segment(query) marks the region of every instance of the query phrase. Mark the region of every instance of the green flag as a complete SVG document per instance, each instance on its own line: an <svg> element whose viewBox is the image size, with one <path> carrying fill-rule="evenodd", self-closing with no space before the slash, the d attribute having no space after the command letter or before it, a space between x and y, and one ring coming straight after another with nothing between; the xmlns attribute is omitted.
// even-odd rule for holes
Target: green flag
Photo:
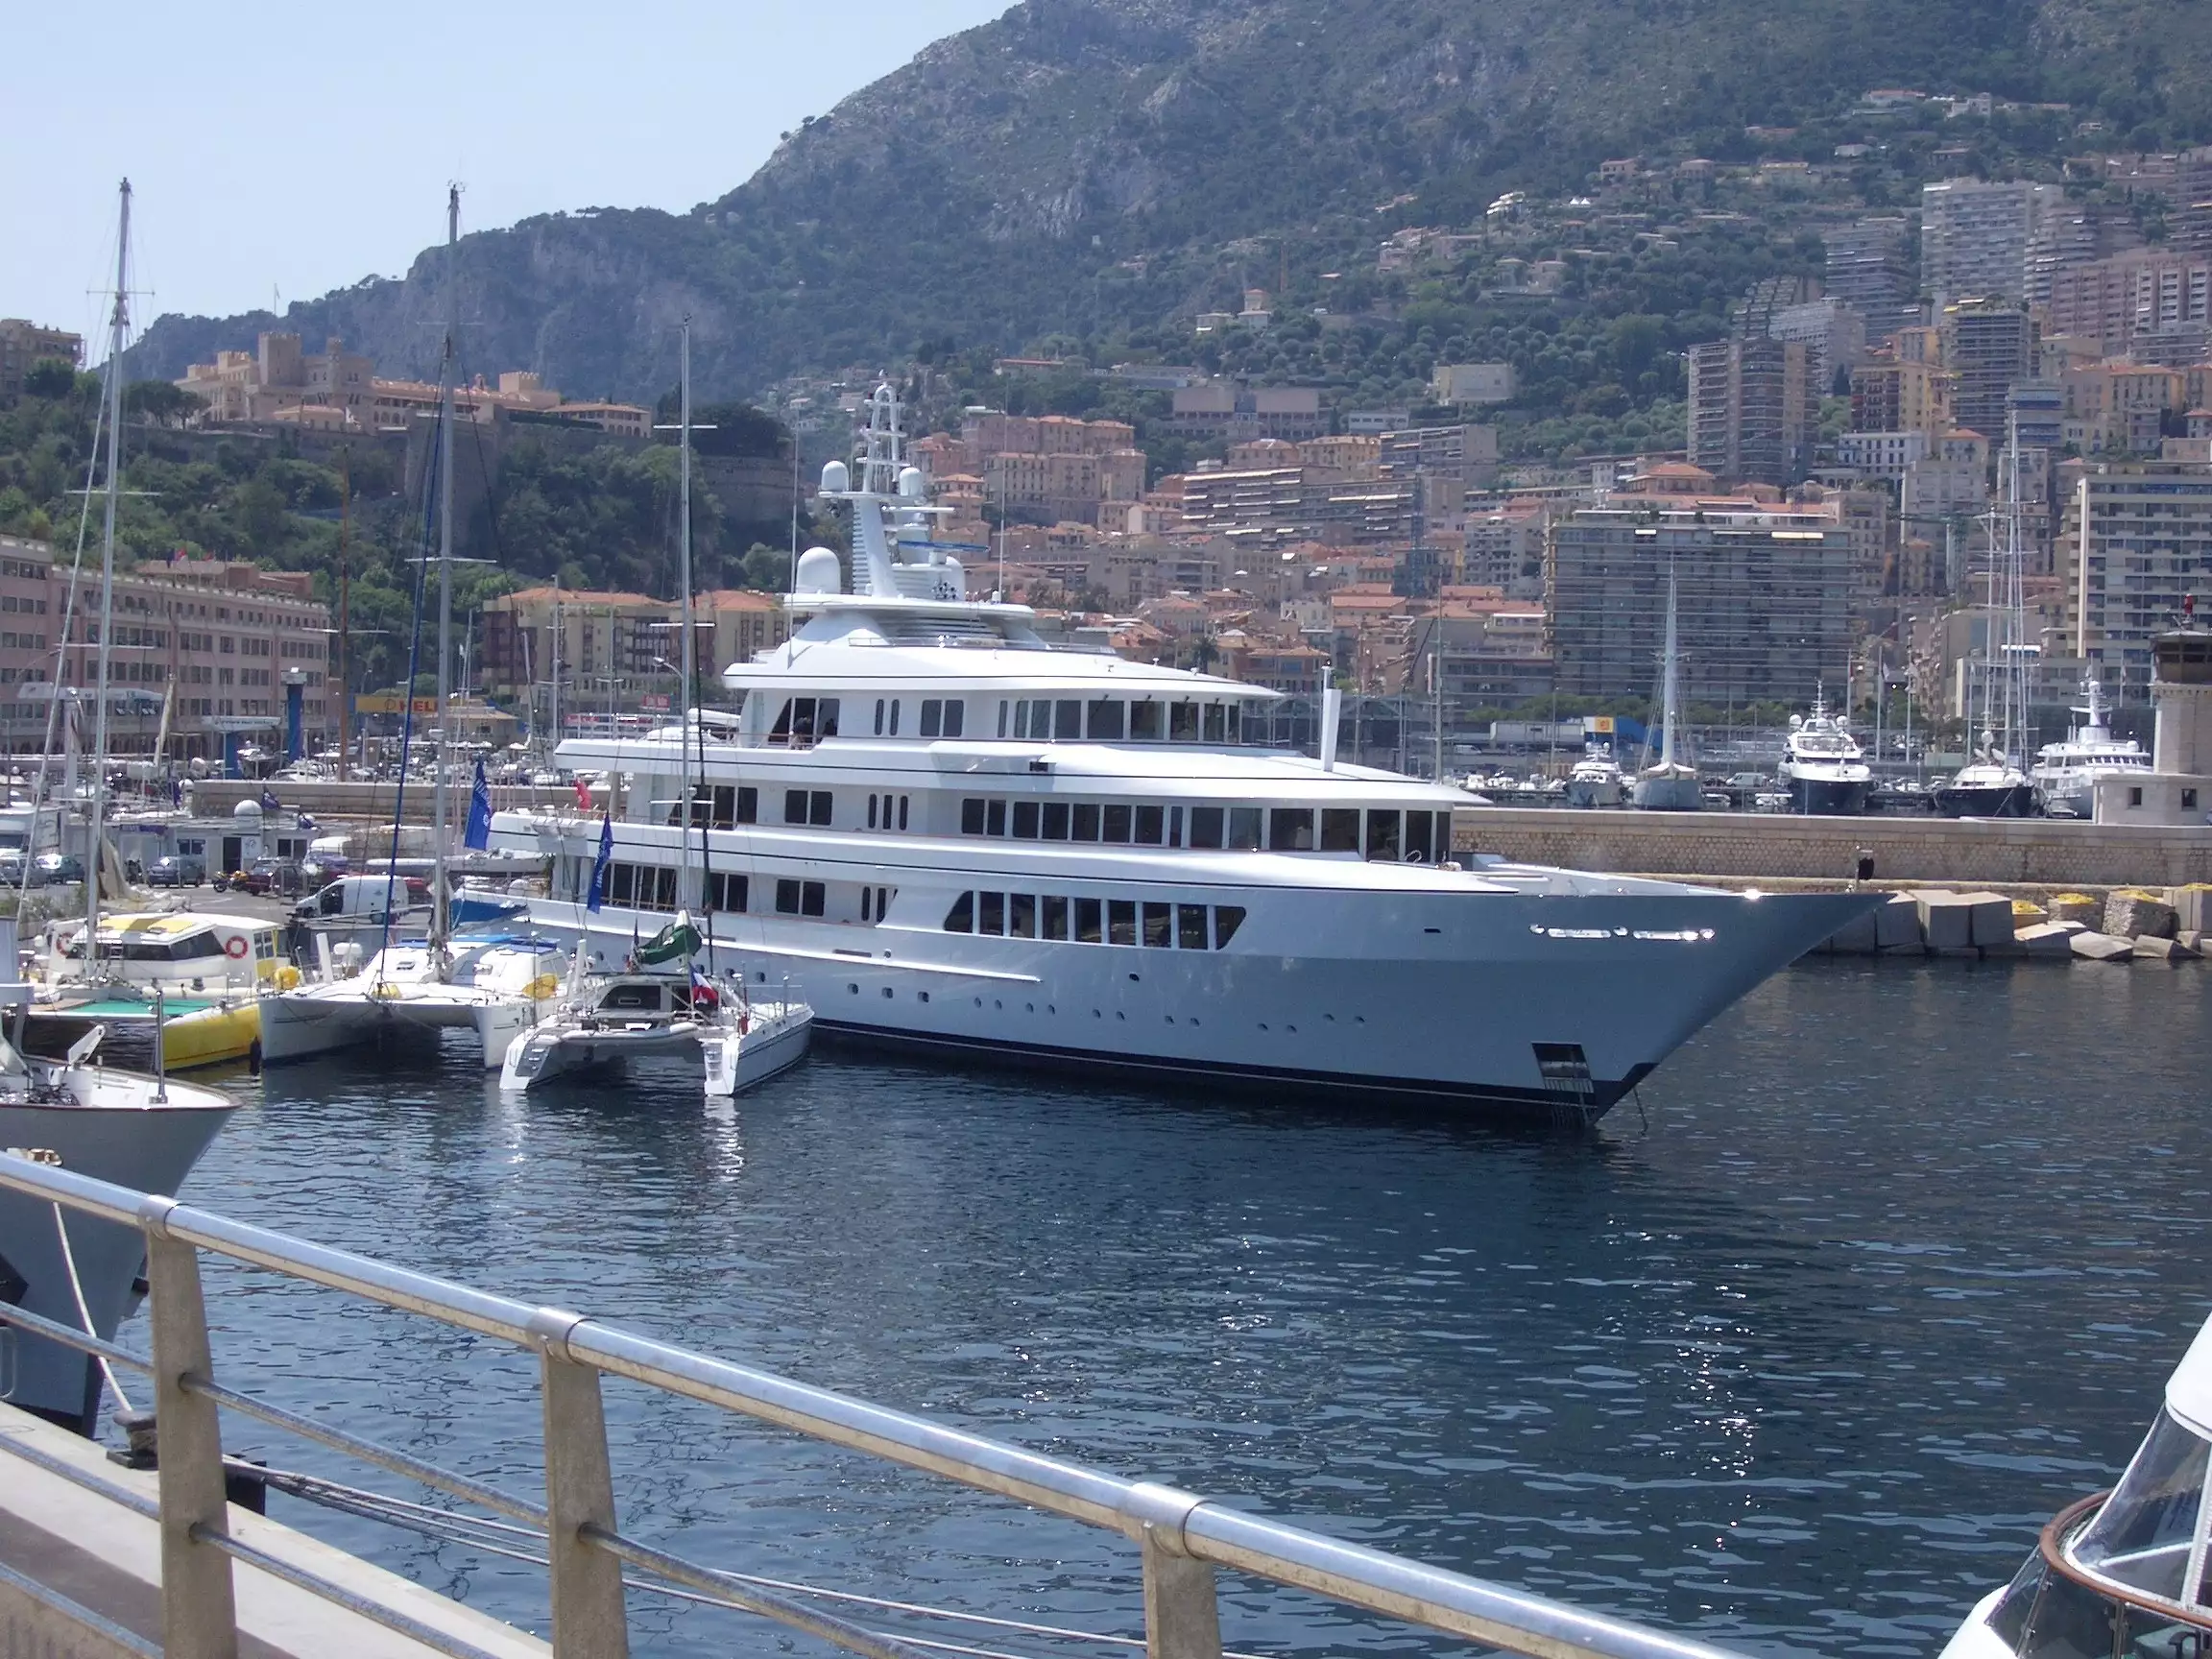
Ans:
<svg viewBox="0 0 2212 1659"><path fill-rule="evenodd" d="M702 937L685 913L681 915L636 950L636 960L642 966L653 966L679 960L688 960L701 949Z"/></svg>

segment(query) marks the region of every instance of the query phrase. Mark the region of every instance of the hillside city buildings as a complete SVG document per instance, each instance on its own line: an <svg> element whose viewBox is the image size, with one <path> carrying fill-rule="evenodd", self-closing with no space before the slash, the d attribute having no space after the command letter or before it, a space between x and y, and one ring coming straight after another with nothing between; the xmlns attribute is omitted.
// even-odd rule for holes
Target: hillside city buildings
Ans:
<svg viewBox="0 0 2212 1659"><path fill-rule="evenodd" d="M77 333L38 325L23 319L0 319L0 397L13 397L23 392L25 375L40 361L59 361L74 370L83 367L84 342Z"/></svg>

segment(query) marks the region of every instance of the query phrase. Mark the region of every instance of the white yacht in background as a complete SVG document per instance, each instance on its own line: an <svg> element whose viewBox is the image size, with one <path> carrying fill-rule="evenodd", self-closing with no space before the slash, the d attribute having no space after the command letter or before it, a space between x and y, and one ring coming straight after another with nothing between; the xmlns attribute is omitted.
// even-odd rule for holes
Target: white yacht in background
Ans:
<svg viewBox="0 0 2212 1659"><path fill-rule="evenodd" d="M1573 766L1566 783L1565 800L1567 805L1581 808L1612 808L1623 805L1625 788L1622 768L1610 753L1593 750Z"/></svg>
<svg viewBox="0 0 2212 1659"><path fill-rule="evenodd" d="M1824 697L1817 694L1811 715L1791 717L1779 776L1795 813L1843 815L1864 813L1872 774L1861 747L1841 716L1831 716L1825 709Z"/></svg>
<svg viewBox="0 0 2212 1659"><path fill-rule="evenodd" d="M2132 739L2116 739L2111 731L2100 683L2093 678L2084 681L2085 703L2071 711L2083 717L2064 740L2042 745L2029 775L2038 805L2045 814L2059 817L2090 817L2093 808L2095 782L2099 777L2152 770L2152 757Z"/></svg>
<svg viewBox="0 0 2212 1659"><path fill-rule="evenodd" d="M2212 1590L2205 1570L2208 1517L2203 1508L2208 1455L2212 1453L2212 1322L2206 1323L2166 1382L2163 1408L2114 1490L2071 1503L2046 1525L2033 1551L2009 1584L1984 1597L1945 1647L1939 1659L2081 1659L2081 1655L2199 1655L2212 1643Z"/></svg>
<svg viewBox="0 0 2212 1659"><path fill-rule="evenodd" d="M851 506L855 590L845 592L837 555L814 547L797 563L793 638L724 676L743 703L733 718L707 711L638 739L574 739L560 745L561 766L610 778L610 815L513 808L493 817L492 845L549 860L548 896L528 901L539 932L585 941L593 963L611 967L683 908L701 926L709 974L741 974L813 1007L817 1032L948 1055L1148 1075L1595 1118L1730 1002L1878 902L1876 896L1744 894L1453 856L1453 813L1464 792L1334 761L1337 699L1325 696L1318 758L1254 745L1269 689L1043 642L1027 607L965 600L963 570L929 536L924 475L902 462L898 401L886 386L869 400L857 480L840 461L824 468L822 496Z"/></svg>

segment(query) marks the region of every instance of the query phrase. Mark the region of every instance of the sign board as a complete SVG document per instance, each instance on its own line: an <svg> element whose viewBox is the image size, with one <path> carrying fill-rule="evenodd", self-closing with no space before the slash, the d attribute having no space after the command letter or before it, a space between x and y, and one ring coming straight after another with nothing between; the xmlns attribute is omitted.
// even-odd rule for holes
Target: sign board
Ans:
<svg viewBox="0 0 2212 1659"><path fill-rule="evenodd" d="M401 714L409 711L409 700L397 693L358 694L354 700L355 712L363 714ZM412 698L413 713L436 715L438 709L436 696Z"/></svg>
<svg viewBox="0 0 2212 1659"><path fill-rule="evenodd" d="M646 693L641 695L640 704L644 709L654 711L668 711L671 707L671 699L667 694Z"/></svg>
<svg viewBox="0 0 2212 1659"><path fill-rule="evenodd" d="M216 716L203 718L201 724L205 728L219 733L235 733L274 730L281 724L280 718L260 716Z"/></svg>

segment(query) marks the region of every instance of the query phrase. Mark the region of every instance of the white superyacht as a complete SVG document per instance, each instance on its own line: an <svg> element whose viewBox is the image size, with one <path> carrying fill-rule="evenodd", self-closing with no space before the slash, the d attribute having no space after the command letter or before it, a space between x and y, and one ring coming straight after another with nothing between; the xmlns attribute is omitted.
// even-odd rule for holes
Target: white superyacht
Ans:
<svg viewBox="0 0 2212 1659"><path fill-rule="evenodd" d="M2086 818L2093 814L2096 781L2101 777L2151 771L2153 758L2133 740L2114 738L2099 682L2092 677L2084 682L2085 704L2071 710L2084 718L2063 740L2043 745L2029 775L2040 809L2050 816Z"/></svg>
<svg viewBox="0 0 2212 1659"><path fill-rule="evenodd" d="M791 640L725 674L742 703L734 720L707 712L641 738L564 741L562 765L606 773L622 805L609 820L533 808L495 815L492 845L550 860L549 895L530 902L535 926L612 963L684 908L702 926L709 971L782 983L814 1009L818 1032L979 1059L1059 1063L1172 1079L1219 1080L1595 1119L1719 1011L1876 902L1855 895L1765 896L1452 856L1454 789L1334 762L1334 698L1326 706L1318 758L1254 745L1273 691L1222 679L1046 644L1026 606L965 601L961 566L930 541L924 476L902 463L897 399L883 387L871 399L857 481L840 461L825 467L822 495L851 508L855 591L844 592L837 555L816 547L798 561ZM603 908L585 907L601 862Z"/></svg>

